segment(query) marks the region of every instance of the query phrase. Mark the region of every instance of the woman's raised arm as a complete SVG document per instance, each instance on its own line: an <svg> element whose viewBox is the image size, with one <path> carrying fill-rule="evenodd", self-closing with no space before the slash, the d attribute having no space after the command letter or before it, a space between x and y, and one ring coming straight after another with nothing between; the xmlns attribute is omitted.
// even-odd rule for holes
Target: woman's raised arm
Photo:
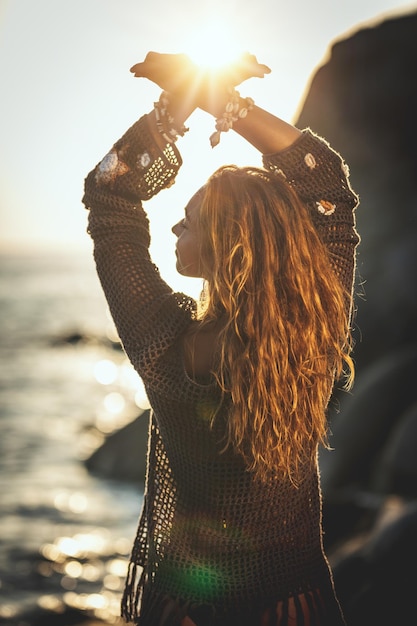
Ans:
<svg viewBox="0 0 417 626"><path fill-rule="evenodd" d="M170 114L173 118L175 127L182 126L195 109L199 108L211 114L217 121L226 120L235 114L228 115L226 110L235 107L237 117L248 105L248 100L241 98L234 88L251 77L261 78L271 71L267 66L258 62L255 56L245 53L236 62L216 71L202 71L185 54L162 54L150 51L143 62L134 65L131 70L135 77L144 77L158 85L170 94ZM290 124L255 105L251 105L250 114L233 121L232 128L263 154L270 154L278 152L290 146L300 136L300 131ZM150 123L157 129L153 112L150 116Z"/></svg>

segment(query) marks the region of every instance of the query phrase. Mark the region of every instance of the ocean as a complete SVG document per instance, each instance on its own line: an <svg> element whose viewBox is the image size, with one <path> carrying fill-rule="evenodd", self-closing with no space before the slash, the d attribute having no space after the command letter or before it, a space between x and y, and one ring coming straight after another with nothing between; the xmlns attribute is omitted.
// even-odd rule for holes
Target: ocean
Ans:
<svg viewBox="0 0 417 626"><path fill-rule="evenodd" d="M70 611L112 624L118 621L120 600L127 563L143 498L139 487L93 476L85 468L84 461L109 433L136 417L141 411L137 403L146 403L140 381L117 345L117 340L89 251L77 253L0 254L0 311L2 328L0 352L0 624L30 626L37 623L60 624L59 617Z"/></svg>

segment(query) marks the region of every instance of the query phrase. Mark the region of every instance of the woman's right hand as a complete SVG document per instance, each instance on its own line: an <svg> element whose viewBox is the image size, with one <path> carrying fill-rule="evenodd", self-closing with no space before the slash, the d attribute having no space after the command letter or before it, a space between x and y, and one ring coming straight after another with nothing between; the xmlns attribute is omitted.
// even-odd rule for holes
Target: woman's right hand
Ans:
<svg viewBox="0 0 417 626"><path fill-rule="evenodd" d="M144 61L136 64L129 70L135 75L133 76L146 78L156 84L162 89L172 93L176 93L185 95L190 91L191 86L197 82L198 68L186 54L170 54L153 52L149 52L146 56Z"/></svg>

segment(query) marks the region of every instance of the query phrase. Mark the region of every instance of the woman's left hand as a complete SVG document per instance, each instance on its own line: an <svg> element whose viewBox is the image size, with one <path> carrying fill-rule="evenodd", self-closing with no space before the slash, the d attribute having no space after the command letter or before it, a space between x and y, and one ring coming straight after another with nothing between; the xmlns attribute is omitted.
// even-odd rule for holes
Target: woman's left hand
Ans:
<svg viewBox="0 0 417 626"><path fill-rule="evenodd" d="M270 68L264 64L259 63L255 55L245 52L238 57L235 61L221 66L216 70L209 70L208 73L212 80L216 81L217 80L231 87L235 87L247 80L254 77L262 78L271 72Z"/></svg>

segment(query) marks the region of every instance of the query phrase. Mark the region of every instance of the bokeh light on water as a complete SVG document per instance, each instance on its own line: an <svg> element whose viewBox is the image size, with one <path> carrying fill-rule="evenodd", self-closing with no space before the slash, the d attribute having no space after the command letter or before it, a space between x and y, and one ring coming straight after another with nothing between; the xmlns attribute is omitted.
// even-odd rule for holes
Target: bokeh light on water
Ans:
<svg viewBox="0 0 417 626"><path fill-rule="evenodd" d="M88 619L114 624L119 622L120 602L125 573L142 501L141 488L89 474L84 462L111 432L122 427L142 412L137 402L138 395L145 402L143 386L118 345L90 259L44 256L26 259L20 257L3 259L0 268L0 302L2 306L3 338L0 347L0 509L0 624L7 626L31 626L35 624L69 624L69 618L81 621Z"/></svg>
<svg viewBox="0 0 417 626"><path fill-rule="evenodd" d="M127 540L115 540L111 532L98 528L86 533L80 533L73 536L58 536L53 543L46 543L40 547L40 560L37 573L44 579L51 579L58 589L55 594L41 594L37 601L39 608L49 611L63 613L67 607L76 609L112 624L119 621L120 607L120 594L122 590L127 569L126 555L129 549Z"/></svg>

